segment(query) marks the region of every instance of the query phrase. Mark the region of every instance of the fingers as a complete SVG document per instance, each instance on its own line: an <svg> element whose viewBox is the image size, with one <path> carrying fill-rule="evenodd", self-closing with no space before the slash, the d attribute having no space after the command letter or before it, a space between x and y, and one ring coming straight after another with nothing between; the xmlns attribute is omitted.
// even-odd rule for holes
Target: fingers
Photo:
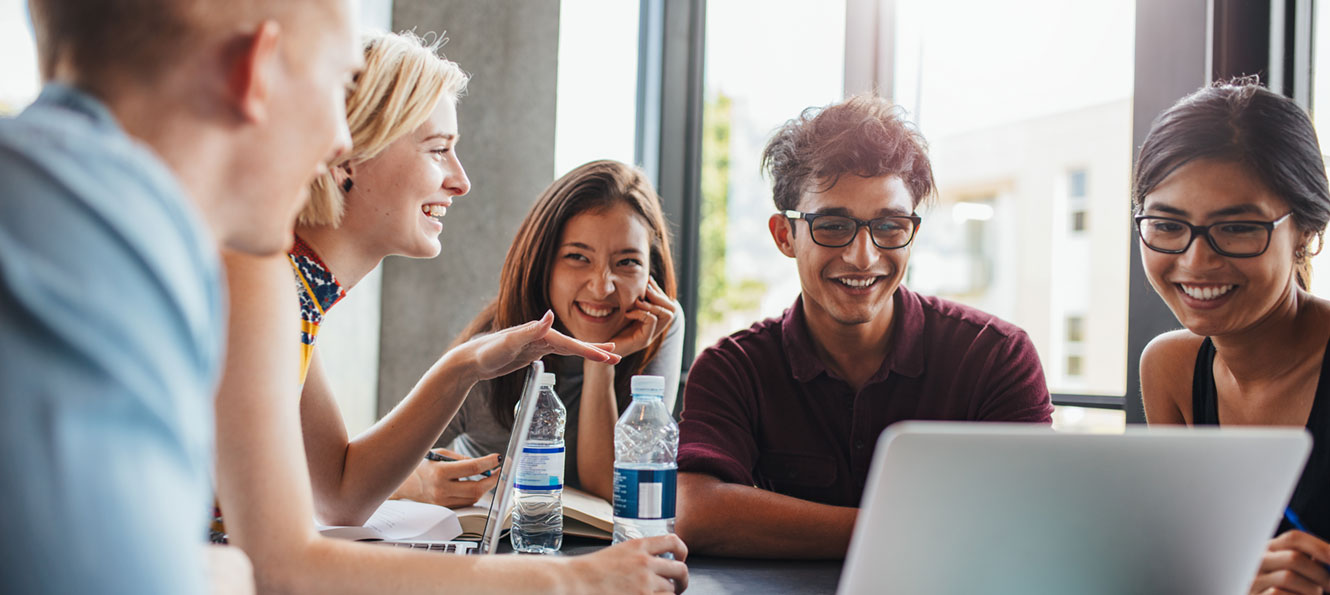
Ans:
<svg viewBox="0 0 1330 595"><path fill-rule="evenodd" d="M1320 587L1307 578L1289 570L1282 570L1274 573L1259 575L1251 588L1253 592L1294 593L1300 595L1321 595L1323 591Z"/></svg>
<svg viewBox="0 0 1330 595"><path fill-rule="evenodd" d="M469 459L464 458L455 462L443 462L437 463L440 475L447 479L454 479L478 475L493 469L499 465L499 455L492 454L484 457Z"/></svg>
<svg viewBox="0 0 1330 595"><path fill-rule="evenodd" d="M600 346L608 345L610 350L614 348L612 344L599 344L595 345L578 340L552 329L548 329L543 337L544 343L544 353L537 354L531 359L536 359L548 353L555 353L561 355L574 355L593 361L613 364L618 363L621 358L611 351ZM533 343L532 347L539 347Z"/></svg>
<svg viewBox="0 0 1330 595"><path fill-rule="evenodd" d="M652 537L642 538L637 540L648 553L656 556L667 553L672 554L677 561L682 562L686 560L688 552L687 548L683 541L676 535L671 534Z"/></svg>
<svg viewBox="0 0 1330 595"><path fill-rule="evenodd" d="M681 561L653 557L648 563L648 568L658 577L662 577L673 582L673 585L668 586L668 591L675 592L681 592L687 587L688 577L688 573L687 566Z"/></svg>
<svg viewBox="0 0 1330 595"><path fill-rule="evenodd" d="M1302 531L1287 531L1269 542L1267 553L1262 558L1259 573L1252 585L1251 592L1260 593L1268 589L1277 592L1321 594L1325 589L1330 589L1330 571L1322 561L1330 552L1330 544Z"/></svg>
<svg viewBox="0 0 1330 595"><path fill-rule="evenodd" d="M1268 552L1262 559L1259 575L1253 585L1253 589L1270 586L1294 592L1304 592L1309 585L1318 594L1322 588L1330 588L1330 573L1325 566L1302 553L1297 551L1286 549Z"/></svg>
<svg viewBox="0 0 1330 595"><path fill-rule="evenodd" d="M467 459L467 457L456 452L443 448L435 448L431 450L437 454L457 460Z"/></svg>
<svg viewBox="0 0 1330 595"><path fill-rule="evenodd" d="M1291 530L1279 535L1270 542L1268 547L1269 551L1286 550L1292 550L1297 551L1323 564L1330 564L1330 544L1307 533L1301 531Z"/></svg>

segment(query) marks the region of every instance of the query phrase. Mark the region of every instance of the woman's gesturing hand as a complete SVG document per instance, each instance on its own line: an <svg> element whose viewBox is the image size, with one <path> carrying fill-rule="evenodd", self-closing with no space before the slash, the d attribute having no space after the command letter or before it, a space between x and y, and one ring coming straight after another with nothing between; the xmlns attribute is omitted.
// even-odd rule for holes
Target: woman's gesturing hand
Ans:
<svg viewBox="0 0 1330 595"><path fill-rule="evenodd" d="M553 329L554 315L549 310L541 319L473 338L454 349L466 352L471 363L471 371L477 381L499 377L526 366L538 359L550 354L579 356L591 361L615 364L622 358L614 352L614 343L586 343L563 334Z"/></svg>

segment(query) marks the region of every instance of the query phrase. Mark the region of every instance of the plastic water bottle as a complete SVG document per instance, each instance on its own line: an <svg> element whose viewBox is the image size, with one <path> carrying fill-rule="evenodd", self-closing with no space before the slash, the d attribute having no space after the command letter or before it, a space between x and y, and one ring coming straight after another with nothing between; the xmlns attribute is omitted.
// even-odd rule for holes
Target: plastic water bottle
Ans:
<svg viewBox="0 0 1330 595"><path fill-rule="evenodd" d="M678 426L663 401L664 377L639 375L631 379L632 402L615 425L615 457L613 491L614 543L636 538L662 535L674 532L677 476Z"/></svg>
<svg viewBox="0 0 1330 595"><path fill-rule="evenodd" d="M519 456L516 469L514 507L510 537L513 550L524 553L555 553L562 547L563 511L561 500L565 466L565 436L566 410L554 390L555 374L543 372L539 379L539 395L526 444Z"/></svg>

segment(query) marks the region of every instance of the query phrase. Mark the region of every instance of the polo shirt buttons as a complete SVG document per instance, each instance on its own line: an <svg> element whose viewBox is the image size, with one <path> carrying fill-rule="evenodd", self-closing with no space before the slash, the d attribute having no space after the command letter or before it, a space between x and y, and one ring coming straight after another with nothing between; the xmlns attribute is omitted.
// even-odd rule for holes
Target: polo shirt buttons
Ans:
<svg viewBox="0 0 1330 595"><path fill-rule="evenodd" d="M865 448L865 442L861 440L856 442L855 446L857 449L861 449Z"/></svg>

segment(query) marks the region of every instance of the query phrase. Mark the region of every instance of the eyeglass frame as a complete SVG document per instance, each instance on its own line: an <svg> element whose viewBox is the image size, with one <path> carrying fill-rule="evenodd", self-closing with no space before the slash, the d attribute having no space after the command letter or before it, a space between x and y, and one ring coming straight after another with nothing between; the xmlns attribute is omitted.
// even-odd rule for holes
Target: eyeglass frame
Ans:
<svg viewBox="0 0 1330 595"><path fill-rule="evenodd" d="M1172 217L1138 214L1133 217L1138 236L1147 248L1160 253L1177 255L1186 253L1198 235L1204 236L1212 249L1219 255L1230 258L1253 258L1261 256L1267 251L1272 240L1274 229L1292 216L1293 212L1291 211L1272 221L1239 220L1231 221L1221 221L1202 226L1194 225L1184 220ZM1266 242L1260 251L1252 254L1234 254L1219 247L1217 242L1208 231L1215 225L1245 224L1254 225L1264 228L1267 232ZM1179 250L1168 250L1157 248L1146 241L1141 230L1141 222L1148 219L1160 219L1179 223L1189 228L1190 235L1185 246Z"/></svg>
<svg viewBox="0 0 1330 595"><path fill-rule="evenodd" d="M922 218L916 214L906 215L895 215L879 217L868 220L863 220L852 216L821 213L808 213L795 210L784 210L781 214L788 219L793 220L801 219L808 222L810 239L816 244L823 247L836 248L848 246L854 242L860 229L868 227L875 221L886 219L902 219L911 221L912 225L910 236L902 245L890 247L884 247L878 243L871 230L869 232L870 241L878 248L884 250L892 250L904 248L910 245L917 233ZM812 227L814 221L821 217L836 217L853 221L856 226L852 234L846 242L838 245L828 244L818 241Z"/></svg>

